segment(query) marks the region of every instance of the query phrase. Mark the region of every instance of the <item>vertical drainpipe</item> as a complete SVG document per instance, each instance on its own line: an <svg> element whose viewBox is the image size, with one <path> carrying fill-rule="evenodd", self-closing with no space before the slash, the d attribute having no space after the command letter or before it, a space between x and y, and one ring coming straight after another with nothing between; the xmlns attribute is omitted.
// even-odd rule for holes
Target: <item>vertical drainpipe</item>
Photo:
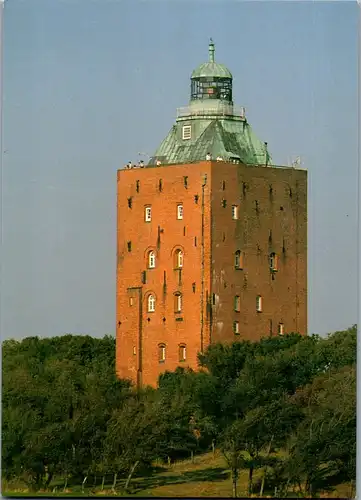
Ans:
<svg viewBox="0 0 361 500"><path fill-rule="evenodd" d="M142 387L142 360L143 356L142 347L142 331L143 315L142 308L143 310L142 297L142 287L134 287L133 290L138 290L138 298L139 302L138 313L138 322L139 320L138 327L138 357L137 380L137 387L138 389Z"/></svg>
<svg viewBox="0 0 361 500"><path fill-rule="evenodd" d="M203 177L202 187L202 191L201 214L201 339L200 337L201 345L201 353L203 353L204 345L204 269L205 265L204 260L204 222L205 214L204 216L205 199L204 201L205 193L205 188L207 181L207 176L205 173Z"/></svg>

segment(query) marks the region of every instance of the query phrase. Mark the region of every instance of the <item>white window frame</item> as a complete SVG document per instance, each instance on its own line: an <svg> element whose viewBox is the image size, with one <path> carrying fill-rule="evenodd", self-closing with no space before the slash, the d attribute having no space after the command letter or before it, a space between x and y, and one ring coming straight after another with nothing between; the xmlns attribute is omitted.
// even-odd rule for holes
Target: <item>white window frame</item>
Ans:
<svg viewBox="0 0 361 500"><path fill-rule="evenodd" d="M155 308L156 300L154 295L152 294L151 293L148 297L147 302L147 308L148 312L155 312Z"/></svg>
<svg viewBox="0 0 361 500"><path fill-rule="evenodd" d="M233 328L234 334L238 334L240 333L239 322L240 321L234 321L233 324Z"/></svg>
<svg viewBox="0 0 361 500"><path fill-rule="evenodd" d="M280 322L282 323L279 323L278 328L278 334L282 336L283 334L284 336L284 323Z"/></svg>
<svg viewBox="0 0 361 500"><path fill-rule="evenodd" d="M242 270L244 266L243 257L243 253L241 250L237 250L234 255L234 265L235 269L238 269Z"/></svg>
<svg viewBox="0 0 361 500"><path fill-rule="evenodd" d="M154 269L156 266L156 258L155 253L152 249L148 254L148 268L150 269Z"/></svg>
<svg viewBox="0 0 361 500"><path fill-rule="evenodd" d="M262 296L258 295L256 298L256 311L258 312L262 312L263 308L263 303Z"/></svg>
<svg viewBox="0 0 361 500"><path fill-rule="evenodd" d="M166 359L166 346L164 344L160 344L159 346L158 344L158 358L159 362L164 362Z"/></svg>
<svg viewBox="0 0 361 500"><path fill-rule="evenodd" d="M179 361L186 361L186 345L183 344L179 346Z"/></svg>
<svg viewBox="0 0 361 500"><path fill-rule="evenodd" d="M177 207L177 219L179 220L183 220L183 204L178 204Z"/></svg>
<svg viewBox="0 0 361 500"><path fill-rule="evenodd" d="M236 295L234 298L234 311L236 312L240 312L241 304L241 300L240 296Z"/></svg>
<svg viewBox="0 0 361 500"><path fill-rule="evenodd" d="M177 253L176 258L177 262L177 268L183 268L183 263L184 259L183 258L183 254L182 250L178 250Z"/></svg>
<svg viewBox="0 0 361 500"><path fill-rule="evenodd" d="M183 306L182 299L182 294L180 293L176 293L175 296L175 312L178 313L182 312L182 304Z"/></svg>
<svg viewBox="0 0 361 500"><path fill-rule="evenodd" d="M277 271L278 269L278 263L277 254L273 252L270 255L270 267L271 271Z"/></svg>
<svg viewBox="0 0 361 500"><path fill-rule="evenodd" d="M152 218L152 210L151 206L146 206L145 209L145 222L151 222Z"/></svg>
<svg viewBox="0 0 361 500"><path fill-rule="evenodd" d="M191 138L191 125L184 125L182 128L182 139L185 140L190 140Z"/></svg>
<svg viewBox="0 0 361 500"><path fill-rule="evenodd" d="M237 205L232 205L232 219L234 220L238 220L239 218L239 206Z"/></svg>

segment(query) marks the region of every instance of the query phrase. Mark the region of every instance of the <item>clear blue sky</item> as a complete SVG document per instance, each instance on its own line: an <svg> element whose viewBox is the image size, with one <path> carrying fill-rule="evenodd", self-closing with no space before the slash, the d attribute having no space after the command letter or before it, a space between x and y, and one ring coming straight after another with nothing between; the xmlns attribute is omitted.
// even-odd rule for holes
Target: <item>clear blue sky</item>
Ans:
<svg viewBox="0 0 361 500"><path fill-rule="evenodd" d="M210 35L216 43L216 59L230 68L234 77L234 98L237 104L245 106L249 122L260 139L267 141L274 162L287 165L288 158L300 155L309 175L309 332L322 334L347 327L357 321L357 7L356 3L292 2L160 1L10 0L5 3L4 28L4 123L2 205L3 241L2 262L1 333L3 338L21 338L34 335L46 336L73 333L100 336L115 332L116 170L129 160L137 160L138 151L153 153L174 122L176 108L188 104L190 72L208 57L207 46Z"/></svg>

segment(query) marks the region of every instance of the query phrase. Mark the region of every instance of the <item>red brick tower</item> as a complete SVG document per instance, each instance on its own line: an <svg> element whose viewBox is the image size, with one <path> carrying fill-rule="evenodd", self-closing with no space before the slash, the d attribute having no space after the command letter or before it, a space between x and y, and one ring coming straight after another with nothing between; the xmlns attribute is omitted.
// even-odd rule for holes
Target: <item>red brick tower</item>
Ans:
<svg viewBox="0 0 361 500"><path fill-rule="evenodd" d="M146 168L131 168L118 171L117 237L116 346L116 369L119 377L130 378L139 385L155 385L160 373L182 365L197 369L197 355L213 342L231 342L244 339L257 340L265 336L294 332L307 333L307 174L305 170L273 166L266 146L255 137L241 109L236 109L232 101L232 76L225 66L214 63L214 44L210 42L210 61L193 71L191 101L189 106L178 111L178 119Z"/></svg>

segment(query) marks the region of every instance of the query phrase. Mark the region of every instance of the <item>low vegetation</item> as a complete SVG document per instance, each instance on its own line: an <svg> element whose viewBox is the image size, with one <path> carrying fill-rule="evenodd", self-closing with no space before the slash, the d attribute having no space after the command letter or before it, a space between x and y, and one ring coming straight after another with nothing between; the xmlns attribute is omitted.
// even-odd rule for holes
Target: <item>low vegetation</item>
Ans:
<svg viewBox="0 0 361 500"><path fill-rule="evenodd" d="M116 379L114 365L115 341L108 336L102 339L68 335L45 339L27 338L20 342L10 340L3 342L2 493L31 494L106 495L165 496L317 496L352 495L352 486L355 479L356 443L356 326L323 339L316 336L302 337L296 334L264 339L257 343L239 342L229 345L212 345L199 359L201 370L197 372L181 369L163 374L156 389L135 390L128 381Z"/></svg>

